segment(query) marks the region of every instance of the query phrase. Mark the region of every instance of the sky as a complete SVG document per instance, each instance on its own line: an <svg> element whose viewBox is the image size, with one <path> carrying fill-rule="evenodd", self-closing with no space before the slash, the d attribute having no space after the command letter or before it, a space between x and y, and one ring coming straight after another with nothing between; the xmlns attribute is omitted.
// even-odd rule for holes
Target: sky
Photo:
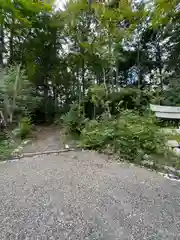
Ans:
<svg viewBox="0 0 180 240"><path fill-rule="evenodd" d="M66 1L67 0L56 0L56 4L57 8L59 8L63 9L63 6Z"/></svg>

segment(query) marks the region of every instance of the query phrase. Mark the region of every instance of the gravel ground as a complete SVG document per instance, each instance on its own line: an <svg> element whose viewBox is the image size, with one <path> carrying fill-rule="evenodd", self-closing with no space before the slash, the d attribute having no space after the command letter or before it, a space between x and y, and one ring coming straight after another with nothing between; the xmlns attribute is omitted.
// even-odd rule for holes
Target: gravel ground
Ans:
<svg viewBox="0 0 180 240"><path fill-rule="evenodd" d="M106 156L91 152L86 151L84 152L72 152L64 153L60 155L42 156L24 159L16 162L7 162L0 165L0 239L25 240L49 240L53 239L68 240L94 240L141 240L146 239L150 240L161 239L165 240L180 239L180 184L166 179L153 172L130 165L109 161Z"/></svg>

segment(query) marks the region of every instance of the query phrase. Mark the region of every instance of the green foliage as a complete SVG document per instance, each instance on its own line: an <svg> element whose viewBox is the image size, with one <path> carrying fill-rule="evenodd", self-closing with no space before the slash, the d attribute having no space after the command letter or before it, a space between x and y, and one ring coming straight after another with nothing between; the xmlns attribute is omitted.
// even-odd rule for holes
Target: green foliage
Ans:
<svg viewBox="0 0 180 240"><path fill-rule="evenodd" d="M13 150L13 146L10 144L8 140L3 140L5 141L0 141L0 161L7 160L10 156Z"/></svg>
<svg viewBox="0 0 180 240"><path fill-rule="evenodd" d="M150 100L151 100L152 103L155 104L166 106L180 106L180 81L179 76L171 76L171 77L166 79L166 84L163 91L159 88L156 88L155 91L152 91Z"/></svg>
<svg viewBox="0 0 180 240"><path fill-rule="evenodd" d="M86 147L100 148L110 144L115 151L128 158L135 159L141 152L156 153L157 149L151 146L159 145L155 141L154 135L157 124L148 122L143 116L150 102L166 105L180 105L178 77L180 73L180 23L178 1L165 1L161 0L149 1L122 1L116 0L108 1L104 4L93 1L91 5L87 5L87 0L67 1L64 11L59 10L54 11L52 5L54 1L18 0L14 1L0 0L1 11L0 22L0 68L4 69L0 73L0 117L5 126L13 128L11 124L19 125L18 129L22 128L22 136L26 135L30 124L26 121L19 124L19 119L29 116L35 123L53 121L54 116L60 116L63 112L62 121L70 131L82 132L82 142ZM128 109L136 111L135 116L129 113L125 116L123 111ZM163 91L166 79L167 80L168 91ZM96 120L87 122L87 118ZM143 128L137 122L143 122ZM71 106L75 101L79 104ZM173 77L177 80L176 85Z"/></svg>
<svg viewBox="0 0 180 240"><path fill-rule="evenodd" d="M88 94L90 98L92 103L96 106L99 106L104 104L104 103L107 99L106 94L107 96L106 90L104 86L105 85L96 85L98 84L91 86L89 89Z"/></svg>
<svg viewBox="0 0 180 240"><path fill-rule="evenodd" d="M122 111L128 109L135 110L139 112L144 111L149 105L149 104L151 97L150 93L147 91L139 90L135 88L122 88L118 91L117 92L107 91L104 85L94 85L88 89L88 93L83 105L85 109L86 116L90 118L94 118L100 116L103 112L107 112L109 116L119 114Z"/></svg>
<svg viewBox="0 0 180 240"><path fill-rule="evenodd" d="M87 123L81 134L81 142L80 144L82 147L96 149L105 149L109 147L116 153L118 153L120 157L136 162L142 160L145 154L150 155L165 155L166 151L165 142L165 138L161 135L159 127L155 125L155 119L150 116L141 116L129 111L124 111L117 119L111 120L103 120L99 121L93 120Z"/></svg>
<svg viewBox="0 0 180 240"><path fill-rule="evenodd" d="M28 81L26 76L24 70L20 70L20 66L16 67L11 67L6 69L2 72L1 73L0 91L1 97L1 103L0 107L5 119L6 123L12 123L13 121L17 121L19 117L21 117L25 116L30 113L37 107L39 103L41 98L39 96L35 95L34 96L35 90L35 89L32 84Z"/></svg>
<svg viewBox="0 0 180 240"><path fill-rule="evenodd" d="M19 123L17 128L15 129L14 129L13 133L15 136L16 137L23 139L29 136L32 130L32 125L30 119L27 117L25 117L21 119Z"/></svg>
<svg viewBox="0 0 180 240"><path fill-rule="evenodd" d="M115 143L115 148L119 153L127 158L129 158L134 161L140 157L141 159L145 154L152 155L161 154L165 153L165 140L160 132L160 128L156 125L155 119L153 117L145 116L140 116L136 114L127 112L125 112L125 113L121 115L119 119L117 120L117 124L115 128L117 129L117 134L116 136L117 140Z"/></svg>
<svg viewBox="0 0 180 240"><path fill-rule="evenodd" d="M162 104L165 105L176 106L180 106L180 81L179 76L174 77L176 78L170 78L169 80L169 84L168 86L166 91L165 89L165 91L161 93L161 95L163 99Z"/></svg>
<svg viewBox="0 0 180 240"><path fill-rule="evenodd" d="M97 118L95 117L98 116L98 112L101 112L102 110L108 113L110 118L111 116L109 105L110 102L108 98L108 91L105 84L100 84L102 85L95 84L88 88L87 100L86 102L87 104L87 101L91 101L89 102L91 103L93 108L91 114L92 117L93 115L93 118Z"/></svg>
<svg viewBox="0 0 180 240"><path fill-rule="evenodd" d="M16 142L12 139L12 134L10 134L6 131L3 131L1 128L0 137L0 161L7 160L11 155L11 154L16 146Z"/></svg>
<svg viewBox="0 0 180 240"><path fill-rule="evenodd" d="M113 122L107 121L102 121L98 122L97 120L92 120L88 122L87 123L81 133L81 135L80 142L81 140L80 146L84 148L100 149L104 149L108 143L112 140L113 140L115 133L114 125Z"/></svg>
<svg viewBox="0 0 180 240"><path fill-rule="evenodd" d="M63 123L67 128L70 132L80 132L83 128L84 125L87 120L84 116L83 112L83 108L79 105L77 104L73 104L75 105L71 105L70 111L65 114L61 117L61 119Z"/></svg>
<svg viewBox="0 0 180 240"><path fill-rule="evenodd" d="M119 92L114 92L109 94L109 97L110 105L112 113L117 114L118 111L116 110L125 109L129 109L133 110L133 109L138 111L142 109L147 107L149 103L149 99L150 97L148 93L144 91L134 88L121 88Z"/></svg>

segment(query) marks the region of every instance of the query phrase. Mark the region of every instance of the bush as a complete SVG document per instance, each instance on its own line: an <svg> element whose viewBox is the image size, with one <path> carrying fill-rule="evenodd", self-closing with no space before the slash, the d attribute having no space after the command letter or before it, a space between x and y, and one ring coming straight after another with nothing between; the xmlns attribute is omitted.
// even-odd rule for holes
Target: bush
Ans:
<svg viewBox="0 0 180 240"><path fill-rule="evenodd" d="M116 132L115 137L116 140L114 142L115 151L126 158L136 161L137 159L141 159L145 154L152 155L161 155L165 153L165 140L164 136L160 132L160 128L156 125L156 121L154 117L150 116L140 116L128 111L129 112L124 112L116 122L115 125Z"/></svg>
<svg viewBox="0 0 180 240"><path fill-rule="evenodd" d="M12 67L2 70L4 71L0 71L1 78L0 87L0 109L6 123L8 125L18 121L19 117L23 117L26 116L32 112L36 109L40 102L41 98L40 96L37 96L37 92L35 87L33 85L27 78L23 69L21 69L21 65L20 65L16 67Z"/></svg>
<svg viewBox="0 0 180 240"><path fill-rule="evenodd" d="M12 133L6 129L4 132L1 132L0 145L0 161L6 160L10 157L13 156L11 155L13 151L16 147L18 143L12 138Z"/></svg>
<svg viewBox="0 0 180 240"><path fill-rule="evenodd" d="M123 88L118 92L113 92L109 94L109 99L112 116L113 115L119 114L118 113L120 109L126 110L125 109L133 110L135 109L139 111L140 110L144 110L144 109L149 103L149 97L150 97L148 93L142 90L137 89L133 88Z"/></svg>
<svg viewBox="0 0 180 240"><path fill-rule="evenodd" d="M8 157L10 157L13 150L13 146L10 144L8 140L3 140L5 141L0 141L0 161L2 161L8 159Z"/></svg>
<svg viewBox="0 0 180 240"><path fill-rule="evenodd" d="M84 110L87 117L91 119L100 115L104 112L108 110L110 114L115 116L115 115L119 114L120 111L123 111L127 109L132 110L136 110L142 112L146 109L149 104L151 96L150 93L144 90L141 90L133 88L121 88L119 91L115 92L107 91L103 85L94 85L94 86L88 89L88 93L86 97L84 99Z"/></svg>
<svg viewBox="0 0 180 240"><path fill-rule="evenodd" d="M99 122L95 120L92 120L88 122L83 130L82 129L81 136L81 141L80 145L85 148L91 148L96 149L103 148L108 144L111 139L112 141L115 134L113 125L109 124L111 123L107 121L103 121Z"/></svg>
<svg viewBox="0 0 180 240"><path fill-rule="evenodd" d="M20 120L18 128L16 128L13 132L13 133L16 137L20 137L22 139L26 138L31 132L32 130L32 125L30 119L28 117L24 117L26 118L23 118Z"/></svg>
<svg viewBox="0 0 180 240"><path fill-rule="evenodd" d="M137 161L142 160L145 154L152 155L164 155L166 151L165 143L165 139L161 134L158 126L156 126L154 117L148 116L141 116L130 111L125 111L117 119L109 120L103 120L97 121L93 120L87 123L82 131L81 135L80 142L81 147L96 149L104 149L110 146L113 151L123 158L133 161Z"/></svg>
<svg viewBox="0 0 180 240"><path fill-rule="evenodd" d="M61 117L61 119L63 123L67 128L70 132L81 132L81 131L83 128L87 119L84 116L83 112L83 108L76 104L74 104L73 106L72 104L70 111Z"/></svg>

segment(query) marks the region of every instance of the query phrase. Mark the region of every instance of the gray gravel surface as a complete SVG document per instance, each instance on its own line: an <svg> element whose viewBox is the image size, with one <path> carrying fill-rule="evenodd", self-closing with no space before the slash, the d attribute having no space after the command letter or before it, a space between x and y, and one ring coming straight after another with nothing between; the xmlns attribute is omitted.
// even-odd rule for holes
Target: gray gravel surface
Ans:
<svg viewBox="0 0 180 240"><path fill-rule="evenodd" d="M70 152L59 155L40 156L32 158L23 159L16 162L7 162L0 165L0 240L9 239L47 240L56 239L91 240L95 239L112 240L116 239L123 240L164 239L162 240L180 239L180 183L168 180L153 172L130 165L109 161L106 156L91 152Z"/></svg>

